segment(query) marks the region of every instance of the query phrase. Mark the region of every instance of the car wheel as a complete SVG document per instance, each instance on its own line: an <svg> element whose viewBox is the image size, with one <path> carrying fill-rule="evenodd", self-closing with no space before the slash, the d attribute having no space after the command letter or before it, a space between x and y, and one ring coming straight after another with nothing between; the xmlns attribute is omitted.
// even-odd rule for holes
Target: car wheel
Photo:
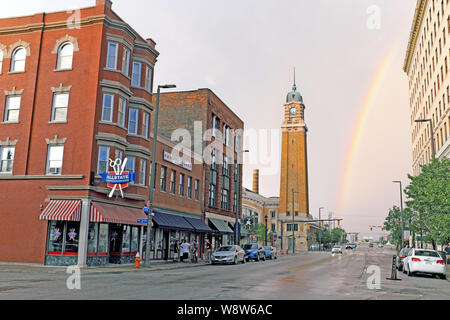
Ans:
<svg viewBox="0 0 450 320"><path fill-rule="evenodd" d="M444 280L448 279L446 278L448 277L444 274L439 276L441 277L440 278Z"/></svg>
<svg viewBox="0 0 450 320"><path fill-rule="evenodd" d="M237 263L237 258L235 255L233 263L235 266Z"/></svg>

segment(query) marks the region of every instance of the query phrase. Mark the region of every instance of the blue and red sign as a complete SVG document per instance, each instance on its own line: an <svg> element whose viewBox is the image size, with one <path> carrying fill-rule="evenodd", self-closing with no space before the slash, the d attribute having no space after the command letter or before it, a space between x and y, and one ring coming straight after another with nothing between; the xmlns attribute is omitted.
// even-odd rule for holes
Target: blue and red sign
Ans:
<svg viewBox="0 0 450 320"><path fill-rule="evenodd" d="M127 188L130 182L136 182L136 175L134 172L124 171L127 161L126 157L123 162L119 159L113 160L109 158L110 165L114 171L110 171L106 173L100 173L101 178L100 182L107 182L107 187L112 189L110 193L109 192L109 197L112 197L115 190L118 187L123 198L124 197L122 189Z"/></svg>

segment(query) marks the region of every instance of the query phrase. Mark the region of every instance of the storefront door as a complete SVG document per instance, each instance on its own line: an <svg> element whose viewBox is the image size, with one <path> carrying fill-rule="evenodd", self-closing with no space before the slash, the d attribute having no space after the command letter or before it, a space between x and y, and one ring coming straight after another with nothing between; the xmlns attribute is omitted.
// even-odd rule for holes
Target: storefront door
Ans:
<svg viewBox="0 0 450 320"><path fill-rule="evenodd" d="M109 263L120 263L120 259L122 244L122 225L110 224L109 227Z"/></svg>
<svg viewBox="0 0 450 320"><path fill-rule="evenodd" d="M163 245L163 258L164 260L168 260L169 258L169 252L170 248L169 245L170 233L168 230L164 230L163 233L163 240L164 238Z"/></svg>

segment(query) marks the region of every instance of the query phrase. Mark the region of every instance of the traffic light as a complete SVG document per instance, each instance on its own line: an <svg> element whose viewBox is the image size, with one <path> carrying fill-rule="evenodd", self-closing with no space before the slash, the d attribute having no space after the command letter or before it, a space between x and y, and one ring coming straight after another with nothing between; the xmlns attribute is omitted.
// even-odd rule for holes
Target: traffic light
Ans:
<svg viewBox="0 0 450 320"><path fill-rule="evenodd" d="M370 230L372 231L373 230L373 226L370 226Z"/></svg>
<svg viewBox="0 0 450 320"><path fill-rule="evenodd" d="M340 220L337 220L337 223L339 227L340 225Z"/></svg>
<svg viewBox="0 0 450 320"><path fill-rule="evenodd" d="M383 226L385 225L381 226L381 230L384 230L385 226Z"/></svg>

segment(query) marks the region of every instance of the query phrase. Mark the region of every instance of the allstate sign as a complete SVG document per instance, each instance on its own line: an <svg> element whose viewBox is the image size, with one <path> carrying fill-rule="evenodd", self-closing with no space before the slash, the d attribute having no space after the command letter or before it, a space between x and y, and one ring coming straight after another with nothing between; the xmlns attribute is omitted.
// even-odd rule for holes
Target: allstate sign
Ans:
<svg viewBox="0 0 450 320"><path fill-rule="evenodd" d="M110 193L109 192L109 197L111 197L118 186L122 197L124 197L122 189L127 188L130 182L136 182L136 174L133 172L124 171L127 162L127 158L125 158L122 164L122 159L118 159L114 160L110 159L109 160L110 167L112 167L114 171L110 171L106 173L100 173L101 178L100 182L107 182L107 187L112 189Z"/></svg>

